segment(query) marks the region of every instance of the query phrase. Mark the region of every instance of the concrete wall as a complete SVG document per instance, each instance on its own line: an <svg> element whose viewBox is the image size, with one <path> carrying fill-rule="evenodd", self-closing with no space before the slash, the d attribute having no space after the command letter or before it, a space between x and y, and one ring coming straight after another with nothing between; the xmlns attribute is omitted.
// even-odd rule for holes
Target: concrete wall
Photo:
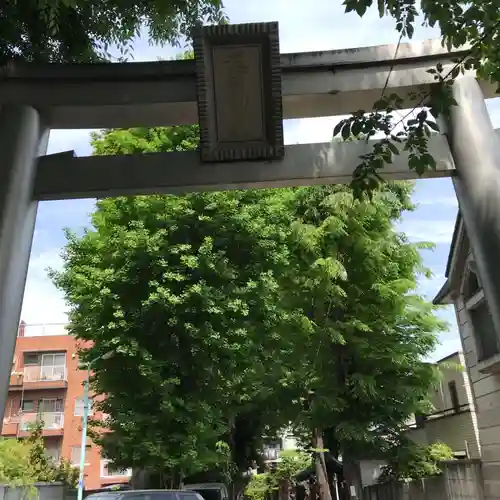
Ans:
<svg viewBox="0 0 500 500"><path fill-rule="evenodd" d="M434 406L436 412L444 411L453 408L453 404L448 385L450 382L454 382L457 390L458 399L460 405L465 405L471 402L465 386L464 374L465 370L465 363L462 364L462 358L461 353L456 353L441 360L437 363L440 369L442 376L439 384L434 390L431 396L431 400Z"/></svg>
<svg viewBox="0 0 500 500"><path fill-rule="evenodd" d="M431 400L434 406L434 412L429 416L422 427L416 429L414 417L409 424L413 427L407 432L410 438L421 445L430 444L440 441L451 447L454 452L459 453L468 452L469 458L476 459L481 457L477 421L471 385L465 362L465 357L460 351L438 361L442 376L440 382L431 395ZM454 382L458 399L459 409L455 410L449 386L449 382Z"/></svg>
<svg viewBox="0 0 500 500"><path fill-rule="evenodd" d="M468 451L470 458L480 458L481 454L479 445L473 421L473 413L468 410L459 413L446 415L433 419L427 420L424 427L416 429L412 429L408 431L408 436L417 443L422 444L431 444L439 441L445 443L455 452L463 452Z"/></svg>
<svg viewBox="0 0 500 500"><path fill-rule="evenodd" d="M378 479L383 469L387 462L380 460L361 460L359 463L360 472L362 485L363 487L370 486L377 484Z"/></svg>
<svg viewBox="0 0 500 500"><path fill-rule="evenodd" d="M474 336L462 295L460 293L455 302L455 308L463 350L475 400L477 420L482 456L485 500L500 499L500 374L483 373L479 370L477 350ZM464 278L464 270L462 270L462 278Z"/></svg>
<svg viewBox="0 0 500 500"><path fill-rule="evenodd" d="M484 496L482 484L480 461L470 461L460 461L446 462L442 464L442 475L407 483L401 482L392 482L370 486L363 490L363 500L483 500Z"/></svg>

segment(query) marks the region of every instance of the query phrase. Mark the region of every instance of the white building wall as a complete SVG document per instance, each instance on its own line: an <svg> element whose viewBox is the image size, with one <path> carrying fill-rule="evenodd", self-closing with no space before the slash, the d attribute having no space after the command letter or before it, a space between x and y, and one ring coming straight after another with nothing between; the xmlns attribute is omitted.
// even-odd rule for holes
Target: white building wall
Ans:
<svg viewBox="0 0 500 500"><path fill-rule="evenodd" d="M483 472L485 500L500 499L500 374L481 373L479 366L475 338L469 320L468 314L461 294L455 301L455 308L463 350L476 407L476 419L481 448L481 456L483 463L482 472Z"/></svg>

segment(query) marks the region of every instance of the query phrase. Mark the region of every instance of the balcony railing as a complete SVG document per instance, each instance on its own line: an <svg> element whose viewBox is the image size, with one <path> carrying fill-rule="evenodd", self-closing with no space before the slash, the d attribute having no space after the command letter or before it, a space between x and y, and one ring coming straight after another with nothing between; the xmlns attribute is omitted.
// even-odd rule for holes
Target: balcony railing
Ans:
<svg viewBox="0 0 500 500"><path fill-rule="evenodd" d="M32 366L26 366L24 369L24 383L28 382L61 381L67 381L67 372L65 366L46 366L34 365Z"/></svg>
<svg viewBox="0 0 500 500"><path fill-rule="evenodd" d="M43 430L56 430L63 429L64 425L64 412L44 412L42 413L26 413L21 415L20 420L20 431L29 431L32 425L36 422L43 422Z"/></svg>
<svg viewBox="0 0 500 500"><path fill-rule="evenodd" d="M18 331L18 336L23 337L48 336L68 335L67 327L67 323L60 323L38 324L32 324L20 323Z"/></svg>
<svg viewBox="0 0 500 500"><path fill-rule="evenodd" d="M280 450L276 448L269 448L265 447L263 451L264 459L267 460L276 460L279 458L280 454Z"/></svg>

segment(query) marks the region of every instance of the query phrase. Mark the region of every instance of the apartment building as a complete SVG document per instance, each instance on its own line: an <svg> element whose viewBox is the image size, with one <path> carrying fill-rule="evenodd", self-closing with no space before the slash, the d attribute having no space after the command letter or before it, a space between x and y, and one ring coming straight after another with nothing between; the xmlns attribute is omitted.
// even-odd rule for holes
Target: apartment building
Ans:
<svg viewBox="0 0 500 500"><path fill-rule="evenodd" d="M459 213L451 245L446 272L447 280L433 302L437 304L454 304L463 351L475 403L481 448L482 472L484 483L484 496L486 500L500 499L500 333L495 330L489 311L489 307L484 295L479 274L462 218Z"/></svg>
<svg viewBox="0 0 500 500"><path fill-rule="evenodd" d="M9 387L8 396L1 435L6 438L24 438L28 436L30 424L38 419L44 423L43 433L47 454L57 461L63 458L70 460L74 466L79 466L80 461L84 382L87 376L86 372L78 369L77 342L73 337L67 334L64 325L31 325L21 322L19 328ZM88 438L87 442L84 485L86 489L95 489L128 481L131 474L131 470L119 470L102 457L98 447ZM95 413L92 418L103 418L103 414Z"/></svg>

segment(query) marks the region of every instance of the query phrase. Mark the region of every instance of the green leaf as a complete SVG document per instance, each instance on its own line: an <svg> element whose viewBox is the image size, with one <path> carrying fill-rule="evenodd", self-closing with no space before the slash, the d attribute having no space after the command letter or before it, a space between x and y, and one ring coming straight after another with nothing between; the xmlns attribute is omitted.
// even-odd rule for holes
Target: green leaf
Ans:
<svg viewBox="0 0 500 500"><path fill-rule="evenodd" d="M378 0L378 8L379 16L380 18L384 17L385 13L385 1L383 0Z"/></svg>
<svg viewBox="0 0 500 500"><path fill-rule="evenodd" d="M365 14L366 11L368 6L364 1L365 0L358 0L357 3L356 7L355 9L357 14L361 17Z"/></svg>
<svg viewBox="0 0 500 500"><path fill-rule="evenodd" d="M426 120L425 124L426 123L428 127L437 132L439 132L439 127L436 122L430 120Z"/></svg>
<svg viewBox="0 0 500 500"><path fill-rule="evenodd" d="M387 146L394 155L400 154L399 153L399 151L395 144L391 143L393 142L388 141L387 144Z"/></svg>
<svg viewBox="0 0 500 500"><path fill-rule="evenodd" d="M343 126L344 126L344 120L342 120L336 124L334 129L333 134L334 137L340 134Z"/></svg>
<svg viewBox="0 0 500 500"><path fill-rule="evenodd" d="M351 123L349 122L345 122L342 127L341 131L341 135L343 140L348 140L351 136Z"/></svg>
<svg viewBox="0 0 500 500"><path fill-rule="evenodd" d="M362 130L362 123L358 121L357 121L353 123L351 129L351 134L355 137L357 138L361 132Z"/></svg>

